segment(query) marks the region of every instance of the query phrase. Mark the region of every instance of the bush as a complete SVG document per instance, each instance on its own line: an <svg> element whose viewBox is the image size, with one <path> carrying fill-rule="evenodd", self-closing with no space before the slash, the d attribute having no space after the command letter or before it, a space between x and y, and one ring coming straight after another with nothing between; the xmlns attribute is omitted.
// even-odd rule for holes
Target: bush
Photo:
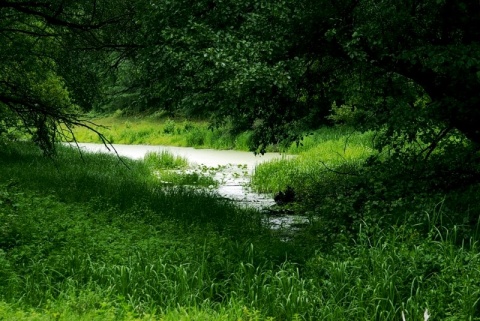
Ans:
<svg viewBox="0 0 480 321"><path fill-rule="evenodd" d="M163 132L166 134L174 134L175 132L176 125L175 121L171 119L168 119L164 122L163 127Z"/></svg>
<svg viewBox="0 0 480 321"><path fill-rule="evenodd" d="M186 135L186 142L188 146L196 147L201 146L203 146L205 143L206 132L208 129L201 128L197 127L194 127L188 131Z"/></svg>

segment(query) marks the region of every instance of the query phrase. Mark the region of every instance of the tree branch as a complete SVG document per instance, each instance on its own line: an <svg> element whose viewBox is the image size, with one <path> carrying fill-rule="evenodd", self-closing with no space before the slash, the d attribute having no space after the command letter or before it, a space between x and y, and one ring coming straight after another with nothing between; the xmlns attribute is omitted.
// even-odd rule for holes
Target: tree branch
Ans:
<svg viewBox="0 0 480 321"><path fill-rule="evenodd" d="M438 145L438 144L453 128L453 126L448 126L440 131L440 132L434 140L428 147L423 150L422 150L420 154L422 154L427 151L428 151L424 159L426 161L433 152Z"/></svg>
<svg viewBox="0 0 480 321"><path fill-rule="evenodd" d="M20 33L37 37L57 37L61 35L59 34L41 33L22 29L8 28L2 28L1 30L0 28L0 33L5 33L9 32Z"/></svg>
<svg viewBox="0 0 480 321"><path fill-rule="evenodd" d="M63 5L59 7L53 15L47 13L32 9L32 7L36 8L41 7L45 8L49 8L52 6L49 4L45 4L41 5L38 3L16 3L4 2L0 4L0 7L9 8L27 14L39 17L44 19L48 23L52 25L61 26L85 31L90 30L100 29L105 26L117 23L120 21L122 16L115 17L101 22L95 23L87 23L85 24L77 23L65 20L58 17L63 10Z"/></svg>

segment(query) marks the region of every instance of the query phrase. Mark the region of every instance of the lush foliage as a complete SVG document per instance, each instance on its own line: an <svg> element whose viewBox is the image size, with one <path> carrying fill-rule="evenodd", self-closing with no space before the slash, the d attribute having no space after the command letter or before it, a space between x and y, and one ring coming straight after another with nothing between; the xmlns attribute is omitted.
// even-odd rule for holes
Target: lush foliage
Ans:
<svg viewBox="0 0 480 321"><path fill-rule="evenodd" d="M428 155L448 134L455 133L476 145L480 140L476 125L479 121L478 102L480 62L478 42L480 4L476 1L428 1L420 3L409 1L336 1L312 3L308 1L251 1L240 3L233 1L199 1L193 7L189 1L146 5L138 13L144 37L131 65L127 84L139 89L139 96L146 97L145 110L157 104L167 111L196 115L213 114L219 123L233 119L238 129L253 129L253 148L262 148L272 142L297 139L308 129L326 122L325 116L331 114L331 119L350 122L361 128L372 128L381 131L387 140L378 146L416 142L421 146L416 152Z"/></svg>
<svg viewBox="0 0 480 321"><path fill-rule="evenodd" d="M268 144L299 139L307 130L332 121L347 121L362 129L371 128L379 131L386 139L376 145L380 148L386 145L395 147L412 142L419 146L413 152L427 158L438 145L454 137L478 149L480 138L477 127L479 120L480 53L478 41L480 37L480 5L477 0L384 1L361 0L320 2L302 1L197 1L194 5L189 1L153 3L149 1L101 1L83 0L76 3L15 1L1 3L2 70L1 95L2 131L17 126L29 130L47 151L52 148L59 121L69 125L79 123L75 107L133 111L156 111L213 117L214 123L232 122L234 134L246 129L252 129L250 148L262 151Z"/></svg>
<svg viewBox="0 0 480 321"><path fill-rule="evenodd" d="M78 1L74 2L54 1L22 1L3 1L0 5L0 37L1 41L0 52L1 59L0 64L1 75L0 82L0 133L9 132L14 128L27 133L49 154L54 153L55 140L74 125L89 127L88 123L82 122L81 112L80 108L89 108L101 95L99 84L106 65L119 54L108 52L108 44L115 43L111 37L113 30L126 21L128 14L127 8L120 1L115 4L108 1Z"/></svg>
<svg viewBox="0 0 480 321"><path fill-rule="evenodd" d="M401 225L371 232L371 225L365 222L357 226L353 247L346 242L330 243L323 251L315 225L287 241L279 239L276 233L264 226L259 212L236 209L233 205L205 193L182 189L161 187L145 163L125 160L130 170L112 156L84 154L82 162L75 151L60 149L56 164L28 145L2 145L0 160L2 168L0 191L0 275L3 281L0 285L0 317L21 320L260 320L363 320L400 319L403 313L407 320L422 318L425 310L436 319L474 319L479 317L479 276L478 233L466 237L459 226L446 230L449 211L439 207L416 213L424 220L423 226Z"/></svg>
<svg viewBox="0 0 480 321"><path fill-rule="evenodd" d="M476 0L435 0L223 1L4 0L0 2L0 261L0 319L114 319L337 320L419 319L427 310L435 319L480 320L479 230L480 64L480 3ZM273 193L289 188L295 192L294 210L308 216L309 225L285 238L284 231L270 230L262 212L237 208L211 191L182 185L214 185L211 177L176 171L187 164L169 154L151 154L143 161L79 153L73 149L59 148L57 157L45 158L23 139L30 136L47 154L53 156L59 138L75 140L73 126L85 127L99 135L99 140L132 143L165 139L172 144L230 148L234 147L263 152L270 146L299 153L298 158L269 163L257 169L252 186ZM121 129L105 132L80 115L91 110L166 117L157 125L129 131L128 118ZM316 131L323 124L343 123L349 127ZM209 119L213 127L189 119Z"/></svg>
<svg viewBox="0 0 480 321"><path fill-rule="evenodd" d="M300 213L305 213L310 219L317 238L322 240L322 244L328 249L333 242L348 242L356 237L360 225L367 225L369 229L364 229L364 233L372 235L390 226L415 226L423 232L429 229L426 216L422 214L432 210L443 213L439 219L438 213L427 219L449 230L455 229L458 236L466 239L478 233L479 203L479 168L475 158L469 158L463 148L458 149L448 157L439 151L432 154L427 162L401 158L384 153L379 153L373 148L374 134L361 134L357 132L334 136L342 131L324 130L324 135L331 138L324 141L317 139L317 147L308 147L295 158L272 161L258 165L252 179L252 186L257 190L273 194L291 187L295 192L296 203L292 208ZM460 165L458 159L464 160Z"/></svg>

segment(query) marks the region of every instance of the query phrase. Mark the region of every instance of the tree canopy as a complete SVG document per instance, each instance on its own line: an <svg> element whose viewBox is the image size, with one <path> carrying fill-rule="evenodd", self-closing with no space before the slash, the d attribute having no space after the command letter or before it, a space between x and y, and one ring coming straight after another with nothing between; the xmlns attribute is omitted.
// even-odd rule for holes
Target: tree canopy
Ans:
<svg viewBox="0 0 480 321"><path fill-rule="evenodd" d="M42 142L45 130L52 141L56 122L75 124L79 119L78 109L100 108L107 98L118 106L120 96L130 95L128 108L155 110L161 109L186 115L210 117L215 124L230 120L239 130L250 129L254 131L252 148L262 152L268 143L298 140L310 129L336 121L347 122L362 129L374 129L383 134L385 145L394 146L400 142L419 143L421 153L427 157L440 142L453 135L477 151L480 146L480 3L475 0L387 0L271 1L249 0L240 2L231 0L171 1L118 1L96 0L68 1L7 1L0 3L1 70L0 97L3 128L20 123L26 128L32 128Z"/></svg>
<svg viewBox="0 0 480 321"><path fill-rule="evenodd" d="M1 1L0 6L0 74L0 133L15 127L28 132L46 153L53 153L54 144L63 129L67 130L74 125L89 127L88 123L81 122L82 109L88 109L101 94L99 84L107 65L119 56L122 48L112 36L114 31L125 23L130 23L128 8L119 1L114 2L106 1ZM62 129L61 124L67 126Z"/></svg>

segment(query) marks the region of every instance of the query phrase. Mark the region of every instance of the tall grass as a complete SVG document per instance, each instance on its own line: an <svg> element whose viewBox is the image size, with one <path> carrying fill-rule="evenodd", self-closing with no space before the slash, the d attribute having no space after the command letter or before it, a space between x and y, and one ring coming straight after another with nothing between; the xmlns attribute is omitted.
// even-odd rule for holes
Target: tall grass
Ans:
<svg viewBox="0 0 480 321"><path fill-rule="evenodd" d="M361 133L347 126L341 126L329 127L325 126L309 133L307 132L303 139L298 144L294 143L288 148L286 152L292 154L300 154L308 151L312 149L321 149L322 144L329 142L337 145L332 149L337 152L352 146L361 146L372 147L374 137L372 132ZM328 150L322 153L322 156L329 155Z"/></svg>
<svg viewBox="0 0 480 321"><path fill-rule="evenodd" d="M225 200L217 199L207 191L179 187L165 188L147 163L103 154L92 154L86 153L81 157L75 149L59 147L58 156L54 159L43 159L40 154L28 144L20 144L15 147L3 149L0 164L2 168L1 176L3 181L11 180L18 183L25 189L55 195L62 201L80 203L101 200L97 202L98 206L113 207L121 211L130 209L138 206L155 211L157 217L168 217L187 222L198 222L217 225L223 229L227 225L239 225L255 229L260 226L261 216L254 211L244 212L236 209L234 205L229 203Z"/></svg>
<svg viewBox="0 0 480 321"><path fill-rule="evenodd" d="M94 316L130 320L137 316L145 319L148 315L169 318L183 314L185 320L193 320L203 314L207 320L223 317L227 320L264 320L270 317L275 320L400 320L402 313L410 320L419 320L426 308L437 320L453 316L459 319L473 319L479 316L478 301L480 297L480 256L477 242L472 239L458 248L454 235L432 229L430 238L425 239L412 229L404 227L385 230L374 236L359 231L355 247L337 246L332 254L317 253L300 265L286 261L280 264L261 259L254 245L239 244L209 229L177 226L174 221L154 222L137 221L135 215L114 217L88 207L61 204L54 198L40 198L13 193L9 197L20 205L19 209L6 208L23 219L6 219L7 223L17 236L16 242L5 249L0 270L4 281L1 286L3 305L0 314L9 317L16 314L27 320L39 313L58 314L58 318ZM40 306L43 310L24 312L30 306ZM3 242L8 235L2 235Z"/></svg>
<svg viewBox="0 0 480 321"><path fill-rule="evenodd" d="M445 210L438 206L423 215L429 224L427 233L422 234L414 226L402 225L379 230L363 223L351 242L329 244L329 251L322 251L312 242L318 235L308 230L287 242L277 239L274 233L263 226L259 212L240 209L207 193L190 189L161 187L146 162L123 160L129 168L113 156L84 154L83 161L75 151L61 148L57 160L45 159L28 144L3 145L0 154L0 301L0 319L33 320L397 320L421 320L427 308L433 319L472 320L480 318L480 257L476 237L464 238L443 226Z"/></svg>
<svg viewBox="0 0 480 321"><path fill-rule="evenodd" d="M104 134L111 143L126 144L172 145L175 146L186 146L185 132L186 133L195 127L206 128L207 124L204 122L196 122L182 121L176 122L170 119L162 119L143 117L142 118L136 117L111 116L92 119L92 122L98 125L97 129ZM80 142L102 143L97 134L83 127L77 127L73 130L76 139ZM73 140L73 136L68 139Z"/></svg>
<svg viewBox="0 0 480 321"><path fill-rule="evenodd" d="M274 160L260 164L255 170L252 180L252 184L255 189L262 192L276 192L284 189L288 186L301 190L315 184L326 173L336 171L348 173L350 171L354 171L366 159L374 153L373 146L373 134L353 132L344 128L324 128L312 135L306 137L303 146L296 146L295 144L290 147L289 152L298 154L296 158Z"/></svg>
<svg viewBox="0 0 480 321"><path fill-rule="evenodd" d="M188 167L188 160L183 157L177 156L167 151L162 151L160 152L150 152L145 155L144 160L146 165L156 170L165 169L184 169Z"/></svg>
<svg viewBox="0 0 480 321"><path fill-rule="evenodd" d="M210 128L208 123L204 121L181 120L166 118L155 118L143 117L137 118L133 117L112 116L108 117L96 118L91 121L99 126L97 129L112 143L125 144L142 144L153 145L186 146L201 148L228 149L234 149L248 151L250 147L249 144L251 133L247 132L239 133L232 133L231 129L228 125L218 128ZM78 142L103 143L97 134L82 127L75 127L73 132ZM66 140L73 140L73 137L67 137Z"/></svg>

